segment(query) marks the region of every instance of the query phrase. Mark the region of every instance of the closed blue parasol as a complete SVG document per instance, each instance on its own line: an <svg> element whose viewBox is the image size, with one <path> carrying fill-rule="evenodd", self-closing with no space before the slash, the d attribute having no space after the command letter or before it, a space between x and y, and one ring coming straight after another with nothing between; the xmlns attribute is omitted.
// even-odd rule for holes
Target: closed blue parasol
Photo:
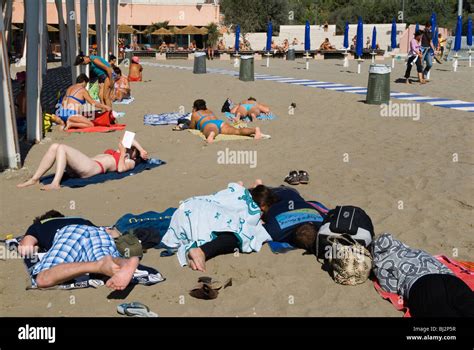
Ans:
<svg viewBox="0 0 474 350"><path fill-rule="evenodd" d="M469 17L467 27L467 46L472 47L472 39L473 35L472 30L472 19L473 18Z"/></svg>
<svg viewBox="0 0 474 350"><path fill-rule="evenodd" d="M415 30L415 32L418 32L419 30L419 25L420 24L416 23Z"/></svg>
<svg viewBox="0 0 474 350"><path fill-rule="evenodd" d="M272 37L273 30L272 23L270 20L267 25L267 38L266 47L266 51L269 52L271 51Z"/></svg>
<svg viewBox="0 0 474 350"><path fill-rule="evenodd" d="M397 28L395 19L394 17L392 22L391 37L391 48L392 50L396 48L397 46Z"/></svg>
<svg viewBox="0 0 474 350"><path fill-rule="evenodd" d="M377 45L377 33L376 28L374 25L372 36L372 41L371 46L372 50L375 50Z"/></svg>
<svg viewBox="0 0 474 350"><path fill-rule="evenodd" d="M453 50L455 51L459 51L461 49L461 45L462 27L462 17L460 16L458 16L456 30L455 41Z"/></svg>
<svg viewBox="0 0 474 350"><path fill-rule="evenodd" d="M432 32L433 34L432 41L435 48L438 46L438 33L437 18L436 13L433 12L431 18Z"/></svg>
<svg viewBox="0 0 474 350"><path fill-rule="evenodd" d="M348 49L349 47L349 25L348 21L345 22L344 37L344 43L343 45L345 49Z"/></svg>
<svg viewBox="0 0 474 350"><path fill-rule="evenodd" d="M240 25L238 25L236 26L235 35L235 50L238 54L239 51L240 41Z"/></svg>
<svg viewBox="0 0 474 350"><path fill-rule="evenodd" d="M359 58L361 58L363 53L363 24L362 19L360 16L358 19L357 33L356 48L356 56Z"/></svg>
<svg viewBox="0 0 474 350"><path fill-rule="evenodd" d="M309 52L311 47L310 42L310 24L308 20L306 20L305 27L305 35L304 50L307 52Z"/></svg>

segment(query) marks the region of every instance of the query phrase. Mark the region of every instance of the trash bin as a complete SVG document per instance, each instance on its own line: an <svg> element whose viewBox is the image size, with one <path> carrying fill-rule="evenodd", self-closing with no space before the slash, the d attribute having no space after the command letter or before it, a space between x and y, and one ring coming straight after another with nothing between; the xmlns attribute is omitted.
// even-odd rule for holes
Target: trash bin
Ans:
<svg viewBox="0 0 474 350"><path fill-rule="evenodd" d="M366 104L374 104L378 105L390 102L390 76L391 70L390 66L385 65L381 64L374 64L370 65L369 72L368 85L366 99Z"/></svg>
<svg viewBox="0 0 474 350"><path fill-rule="evenodd" d="M254 81L254 57L251 55L242 55L241 58L239 75L239 79L242 81Z"/></svg>
<svg viewBox="0 0 474 350"><path fill-rule="evenodd" d="M196 52L194 55L194 64L193 73L196 74L205 74L206 72L206 53L204 52Z"/></svg>
<svg viewBox="0 0 474 350"><path fill-rule="evenodd" d="M295 60L296 55L295 53L295 49L293 48L289 48L291 49L288 49L286 58L289 62L290 59L291 61Z"/></svg>

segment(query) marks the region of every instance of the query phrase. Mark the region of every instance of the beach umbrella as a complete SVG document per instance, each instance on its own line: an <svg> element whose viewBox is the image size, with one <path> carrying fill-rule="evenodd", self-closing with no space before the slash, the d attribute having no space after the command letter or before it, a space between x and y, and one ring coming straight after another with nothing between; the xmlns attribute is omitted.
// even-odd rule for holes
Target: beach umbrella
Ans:
<svg viewBox="0 0 474 350"><path fill-rule="evenodd" d="M173 35L175 34L171 31L165 28L160 28L151 33L151 35Z"/></svg>
<svg viewBox="0 0 474 350"><path fill-rule="evenodd" d="M435 48L438 46L438 35L437 18L436 13L433 12L431 18L432 32L433 34L432 41Z"/></svg>
<svg viewBox="0 0 474 350"><path fill-rule="evenodd" d="M268 52L272 51L271 50L272 37L273 29L272 23L270 20L267 25L267 33L266 50Z"/></svg>
<svg viewBox="0 0 474 350"><path fill-rule="evenodd" d="M311 45L310 44L310 25L309 20L306 20L305 27L305 35L304 50L309 53Z"/></svg>
<svg viewBox="0 0 474 350"><path fill-rule="evenodd" d="M348 49L349 47L349 25L348 21L345 22L344 37L344 44L343 44L345 49Z"/></svg>
<svg viewBox="0 0 474 350"><path fill-rule="evenodd" d="M453 65L455 73L457 71L458 61L458 52L461 48L462 27L462 17L458 16L455 34L455 39L453 51L454 49L455 53Z"/></svg>
<svg viewBox="0 0 474 350"><path fill-rule="evenodd" d="M238 25L236 26L235 35L235 50L237 54L239 52L240 36L240 25Z"/></svg>
<svg viewBox="0 0 474 350"><path fill-rule="evenodd" d="M396 22L395 18L393 18L391 32L391 46L392 52L397 46L397 29Z"/></svg>
<svg viewBox="0 0 474 350"><path fill-rule="evenodd" d="M472 67L471 49L472 45L472 18L470 17L468 18L467 31L467 45L469 48L469 67Z"/></svg>
<svg viewBox="0 0 474 350"><path fill-rule="evenodd" d="M130 26L125 24L122 24L118 26L118 30L117 28L119 34L136 34L138 31L134 28Z"/></svg>
<svg viewBox="0 0 474 350"><path fill-rule="evenodd" d="M372 39L371 46L372 50L375 50L377 45L377 33L375 25L373 28Z"/></svg>
<svg viewBox="0 0 474 350"><path fill-rule="evenodd" d="M48 32L59 32L59 28L58 30L56 27L49 25L47 25L47 28Z"/></svg>
<svg viewBox="0 0 474 350"><path fill-rule="evenodd" d="M363 24L362 19L359 15L358 22L357 31L356 50L356 55L358 58L358 74L360 74L361 65L361 60L363 52Z"/></svg>
<svg viewBox="0 0 474 350"><path fill-rule="evenodd" d="M415 30L415 32L419 31L419 25L420 24L416 23Z"/></svg>

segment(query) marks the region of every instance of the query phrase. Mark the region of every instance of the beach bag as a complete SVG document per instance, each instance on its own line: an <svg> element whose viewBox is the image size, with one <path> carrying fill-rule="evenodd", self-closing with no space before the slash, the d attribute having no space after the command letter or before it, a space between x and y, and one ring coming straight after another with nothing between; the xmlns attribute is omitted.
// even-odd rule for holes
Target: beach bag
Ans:
<svg viewBox="0 0 474 350"><path fill-rule="evenodd" d="M89 89L88 90L89 94L93 100L97 101L100 100L99 93L99 86L98 82L94 82L94 83L89 85Z"/></svg>
<svg viewBox="0 0 474 350"><path fill-rule="evenodd" d="M115 124L115 118L110 110L105 112L99 113L93 121L94 126L103 126L108 127L114 124Z"/></svg>
<svg viewBox="0 0 474 350"><path fill-rule="evenodd" d="M50 132L52 129L54 117L52 114L47 113L43 113L43 133Z"/></svg>
<svg viewBox="0 0 474 350"><path fill-rule="evenodd" d="M337 236L332 236L328 237L328 241L331 247L328 261L329 267L329 272L336 283L344 285L355 285L363 283L368 279L372 268L372 259L370 253L367 248L357 242L351 235L344 234Z"/></svg>
<svg viewBox="0 0 474 350"><path fill-rule="evenodd" d="M359 243L366 247L370 245L374 236L374 230L372 222L370 218L363 209L353 206L338 206L334 209L329 211L320 228L317 235L315 251L318 259L328 259L327 252L329 246L328 237L333 235L338 236L344 234L348 234Z"/></svg>

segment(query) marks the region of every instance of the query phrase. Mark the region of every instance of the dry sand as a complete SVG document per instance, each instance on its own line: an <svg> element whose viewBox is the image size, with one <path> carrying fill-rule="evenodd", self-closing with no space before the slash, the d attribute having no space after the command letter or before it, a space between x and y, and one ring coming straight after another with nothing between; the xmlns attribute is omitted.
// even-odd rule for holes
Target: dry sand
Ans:
<svg viewBox="0 0 474 350"><path fill-rule="evenodd" d="M190 196L215 192L231 181L242 180L249 185L256 177L271 185L280 185L290 169L304 169L310 173L310 184L296 187L305 197L318 200L330 207L340 204L352 204L364 208L372 218L377 233L390 232L408 244L435 254L458 255L459 259L473 260L474 241L472 232L473 196L473 114L421 104L421 119L380 117L380 107L362 103L364 96L271 82L242 82L233 77L215 74L197 75L181 70L145 67L144 77L152 81L132 84L135 103L115 109L127 112L123 120L153 156L167 161L167 165L126 179L75 189L64 188L59 191L44 193L36 187L19 190L14 186L33 172L51 142L66 143L92 156L107 148L115 147L121 133L95 134L66 134L54 130L42 144L34 146L27 155L24 169L0 174L1 205L0 236L23 233L34 217L54 207L67 215L84 216L99 225L109 225L126 212L161 211ZM163 316L402 316L389 303L381 299L369 282L353 288L335 284L314 258L295 251L282 255L273 255L265 245L260 253L218 257L208 262L208 275L221 280L233 277L233 286L223 291L217 300L205 301L190 298L187 293L201 274L179 266L176 257L161 258L155 249L147 253L143 262L160 270L167 280L152 287L136 286L125 301L141 301ZM211 109L218 112L226 96L238 101L251 95L272 106L279 119L257 122L264 132L272 135L272 140L222 142L206 146L201 139L186 132L173 132L170 126L148 127L143 125L143 114L176 111L183 105L188 111L196 98L205 98ZM0 261L0 316L116 316L116 306L124 301L110 298L107 288L66 291L25 291L28 278L21 260ZM356 64L352 62L348 72L339 61L311 61L310 71L303 70L303 61L272 60L270 69L263 67L264 61L255 61L255 72L363 86L367 86L367 73L355 74ZM398 62L392 78L392 90L472 101L473 72L464 64L453 74L450 65L435 66L431 82L427 86L396 84L395 79L403 75L404 66ZM217 152L226 148L233 150L257 150L258 166L253 170L247 165L217 165ZM230 62L208 61L208 67L233 68ZM297 105L294 116L287 113L292 101ZM165 63L189 65L193 62L174 60ZM453 153L458 153L459 161L453 163ZM342 161L347 152L350 162ZM398 209L399 201L403 201L403 210ZM364 63L363 72L367 71L368 63Z"/></svg>

